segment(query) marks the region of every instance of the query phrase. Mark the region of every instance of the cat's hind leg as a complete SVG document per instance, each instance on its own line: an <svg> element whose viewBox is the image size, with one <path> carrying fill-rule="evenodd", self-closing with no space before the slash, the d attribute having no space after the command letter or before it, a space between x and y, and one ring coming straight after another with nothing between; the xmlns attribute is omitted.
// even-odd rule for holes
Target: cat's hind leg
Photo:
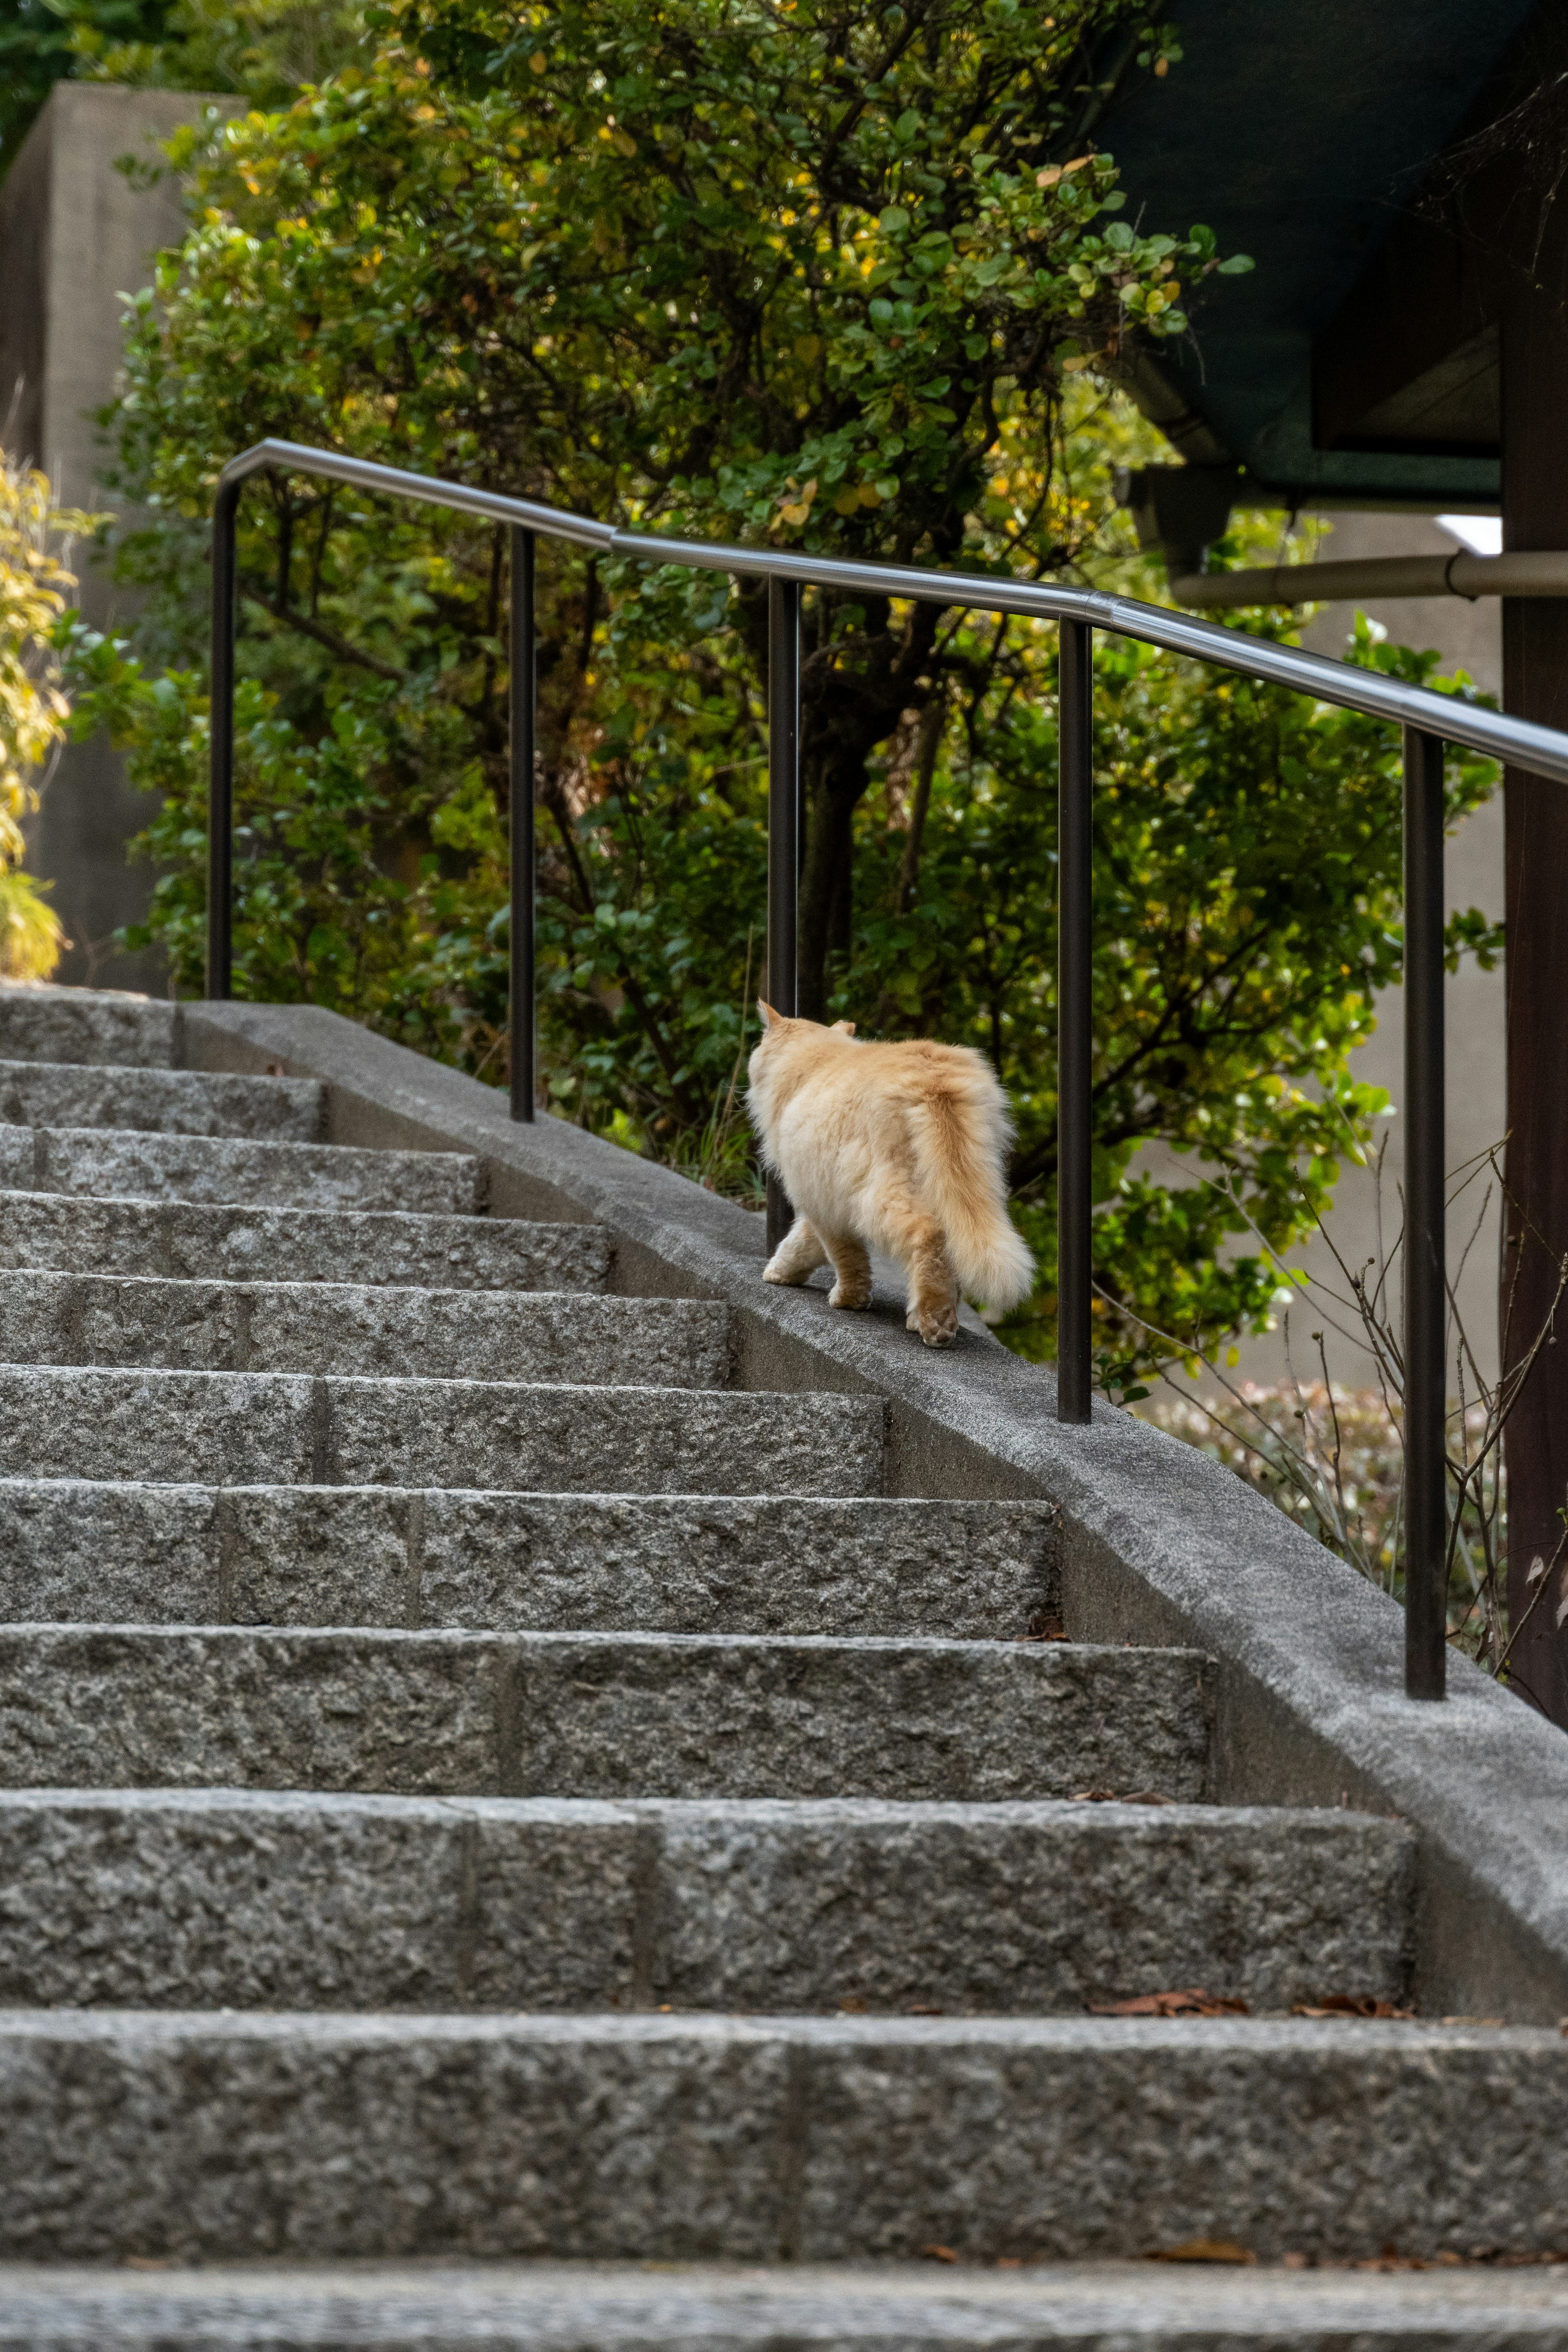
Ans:
<svg viewBox="0 0 1568 2352"><path fill-rule="evenodd" d="M904 1254L909 1280L909 1306L905 1328L917 1332L928 1347L952 1346L958 1334L959 1289L942 1230L932 1220L912 1219Z"/></svg>
<svg viewBox="0 0 1568 2352"><path fill-rule="evenodd" d="M836 1274L836 1282L829 1295L829 1306L849 1309L864 1309L870 1305L872 1284L871 1267L868 1251L858 1240L849 1236L833 1236L828 1239L826 1245Z"/></svg>
<svg viewBox="0 0 1568 2352"><path fill-rule="evenodd" d="M829 1254L813 1225L804 1215L797 1215L795 1223L768 1262L763 1278L771 1283L794 1286L804 1284L819 1266L828 1262Z"/></svg>

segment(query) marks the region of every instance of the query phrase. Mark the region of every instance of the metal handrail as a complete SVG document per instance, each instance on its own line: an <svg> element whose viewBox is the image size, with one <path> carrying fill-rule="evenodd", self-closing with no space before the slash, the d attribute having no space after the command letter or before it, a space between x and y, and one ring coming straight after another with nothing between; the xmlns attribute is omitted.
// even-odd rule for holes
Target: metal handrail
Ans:
<svg viewBox="0 0 1568 2352"><path fill-rule="evenodd" d="M766 963L770 1003L790 1013L796 1008L796 926L802 811L799 753L800 593L804 584L1059 624L1058 1420L1080 1426L1091 1420L1092 632L1099 628L1402 726L1405 740L1406 1215L1405 1350L1406 1692L1415 1698L1441 1698L1446 1668L1446 1334L1443 978L1443 743L1450 742L1568 783L1568 734L1131 598L988 574L869 562L628 531L548 506L279 439L266 439L237 457L221 472L215 504L207 989L214 999L230 995L237 511L245 480L271 466L504 523L509 529L512 578L510 873L511 1117L534 1118L535 1074L533 784L535 726L534 551L539 535L641 562L679 564L769 581L769 852ZM770 1188L770 1247L788 1204Z"/></svg>

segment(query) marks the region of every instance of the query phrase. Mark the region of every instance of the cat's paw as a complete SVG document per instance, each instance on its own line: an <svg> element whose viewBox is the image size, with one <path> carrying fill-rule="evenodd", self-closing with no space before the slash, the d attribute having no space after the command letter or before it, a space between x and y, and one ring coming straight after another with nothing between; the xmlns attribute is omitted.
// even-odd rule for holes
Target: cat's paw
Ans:
<svg viewBox="0 0 1568 2352"><path fill-rule="evenodd" d="M870 1302L869 1288L847 1289L841 1281L836 1282L828 1296L829 1307L855 1311L868 1308Z"/></svg>
<svg viewBox="0 0 1568 2352"><path fill-rule="evenodd" d="M917 1319L915 1325L924 1344L931 1348L945 1348L953 1344L959 1332L956 1310L942 1309Z"/></svg>

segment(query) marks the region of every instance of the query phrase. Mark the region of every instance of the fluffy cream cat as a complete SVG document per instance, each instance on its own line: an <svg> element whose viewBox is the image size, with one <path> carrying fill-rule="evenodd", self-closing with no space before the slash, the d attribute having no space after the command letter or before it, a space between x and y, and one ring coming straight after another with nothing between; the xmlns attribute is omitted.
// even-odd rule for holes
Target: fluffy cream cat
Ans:
<svg viewBox="0 0 1568 2352"><path fill-rule="evenodd" d="M1031 1254L1006 1214L1004 1167L1012 1128L1006 1098L987 1060L976 1050L929 1042L861 1043L848 1022L832 1026L781 1016L761 1002L764 1033L750 1061L749 1106L767 1165L778 1175L797 1212L795 1223L764 1269L770 1282L798 1285L828 1261L837 1276L828 1303L850 1309L868 1306L872 1284L867 1244L881 1248L906 1270L909 1287L908 1326L930 1347L950 1346L956 1336L960 1289L1004 1309L1028 1295L1035 1272Z"/></svg>

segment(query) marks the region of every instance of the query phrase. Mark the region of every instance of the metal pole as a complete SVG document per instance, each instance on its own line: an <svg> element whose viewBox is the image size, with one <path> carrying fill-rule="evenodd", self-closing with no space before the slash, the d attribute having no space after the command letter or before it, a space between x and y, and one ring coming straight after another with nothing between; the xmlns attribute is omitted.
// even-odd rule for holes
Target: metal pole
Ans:
<svg viewBox="0 0 1568 2352"><path fill-rule="evenodd" d="M1445 1104L1444 1028L1443 741L1433 734L1407 726L1404 739L1405 1216L1405 1464L1406 1693L1412 1698L1438 1701L1445 1694L1447 1645Z"/></svg>
<svg viewBox="0 0 1568 2352"><path fill-rule="evenodd" d="M1058 668L1058 1420L1085 1425L1091 1418L1092 1363L1091 1332L1092 797L1092 630L1084 623L1065 619L1060 625Z"/></svg>
<svg viewBox="0 0 1568 2352"><path fill-rule="evenodd" d="M237 513L242 483L224 483L215 501L212 559L212 624L207 867L206 993L209 1000L225 1001L231 996L232 941L232 867Z"/></svg>
<svg viewBox="0 0 1568 2352"><path fill-rule="evenodd" d="M535 533L529 528L510 527L510 927L509 1011L511 1118L530 1124L535 1119L536 1074L535 992L535 859L534 798L536 735Z"/></svg>
<svg viewBox="0 0 1568 2352"><path fill-rule="evenodd" d="M766 1001L776 1012L792 1018L797 1012L797 944L798 893L802 837L799 748L800 585L795 582L770 578L768 595L768 719L769 752ZM794 1208L778 1180L770 1176L767 1185L766 1233L769 1254L777 1248L794 1222Z"/></svg>

